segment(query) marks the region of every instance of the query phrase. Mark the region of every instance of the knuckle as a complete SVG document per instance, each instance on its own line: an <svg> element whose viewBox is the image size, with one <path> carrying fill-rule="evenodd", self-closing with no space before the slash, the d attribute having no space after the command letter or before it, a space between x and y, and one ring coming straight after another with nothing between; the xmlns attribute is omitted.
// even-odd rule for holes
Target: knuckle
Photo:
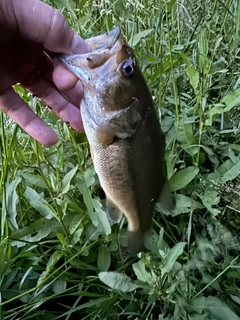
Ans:
<svg viewBox="0 0 240 320"><path fill-rule="evenodd" d="M48 31L46 35L45 40L44 46L51 51L56 52L58 52L62 50L62 48L67 47L70 45L69 29L68 25L64 17L61 12L55 9L51 12L51 22L50 20Z"/></svg>
<svg viewBox="0 0 240 320"><path fill-rule="evenodd" d="M64 17L61 12L55 9L54 9L52 14L50 27L55 36L60 35L63 30L66 26L66 21Z"/></svg>

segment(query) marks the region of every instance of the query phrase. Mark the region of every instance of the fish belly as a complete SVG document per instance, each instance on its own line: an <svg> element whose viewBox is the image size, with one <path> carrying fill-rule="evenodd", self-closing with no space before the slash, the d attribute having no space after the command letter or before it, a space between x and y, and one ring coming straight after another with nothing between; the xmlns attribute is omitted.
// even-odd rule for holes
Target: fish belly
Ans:
<svg viewBox="0 0 240 320"><path fill-rule="evenodd" d="M135 254L143 249L143 235L151 226L152 214L154 205L158 198L162 187L165 182L164 167L164 148L165 150L164 140L155 110L153 109L138 128L136 133L130 137L125 139L115 138L113 142L109 145L100 145L97 139L96 128L88 119L83 119L85 129L91 148L92 155L94 160L94 166L102 187L108 200L116 206L124 215L128 222L128 229L130 236L130 250L132 254Z"/></svg>

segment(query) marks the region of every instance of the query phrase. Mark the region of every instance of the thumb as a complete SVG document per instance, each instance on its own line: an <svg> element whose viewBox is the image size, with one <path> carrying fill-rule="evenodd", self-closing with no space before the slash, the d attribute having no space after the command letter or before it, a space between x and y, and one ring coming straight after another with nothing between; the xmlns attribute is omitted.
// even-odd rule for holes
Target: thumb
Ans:
<svg viewBox="0 0 240 320"><path fill-rule="evenodd" d="M7 3L3 7L8 7L10 2L12 2L12 8L16 21L17 26L19 31L22 36L37 43L41 43L45 49L55 53L59 52L67 54L80 53L87 53L90 49L89 45L70 28L61 12L38 0L26 0L22 1L16 0L0 0Z"/></svg>

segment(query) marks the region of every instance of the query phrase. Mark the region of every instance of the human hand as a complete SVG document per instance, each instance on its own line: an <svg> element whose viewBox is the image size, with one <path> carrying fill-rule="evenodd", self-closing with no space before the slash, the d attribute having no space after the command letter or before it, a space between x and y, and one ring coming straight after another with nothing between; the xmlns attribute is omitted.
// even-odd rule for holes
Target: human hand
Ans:
<svg viewBox="0 0 240 320"><path fill-rule="evenodd" d="M74 129L79 130L83 129L79 108L83 93L83 89L81 84L76 77L66 70L54 56L55 53L63 53L67 54L80 53L84 53L89 51L89 45L82 39L73 32L67 24L62 14L58 11L38 0L0 0L0 44L1 48L0 59L0 108L11 118L15 121L30 135L41 143L47 145L51 145L57 142L57 134L41 120L27 105L17 94L11 86L18 83L36 96L47 105L63 120L69 123ZM61 95L59 89L65 96Z"/></svg>

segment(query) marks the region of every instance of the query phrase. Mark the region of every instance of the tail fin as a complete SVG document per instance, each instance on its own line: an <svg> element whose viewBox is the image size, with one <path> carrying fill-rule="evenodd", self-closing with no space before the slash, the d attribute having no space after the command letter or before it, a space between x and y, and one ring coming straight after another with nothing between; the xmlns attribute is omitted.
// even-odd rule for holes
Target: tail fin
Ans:
<svg viewBox="0 0 240 320"><path fill-rule="evenodd" d="M158 201L158 208L159 208L164 212L170 213L175 209L176 205L176 201L175 197L171 192L170 187L168 183L165 183L161 191Z"/></svg>
<svg viewBox="0 0 240 320"><path fill-rule="evenodd" d="M130 256L132 257L137 255L140 252L145 250L146 249L144 245L144 236L142 232L140 231L136 232L129 232L129 245L128 249L129 255Z"/></svg>

